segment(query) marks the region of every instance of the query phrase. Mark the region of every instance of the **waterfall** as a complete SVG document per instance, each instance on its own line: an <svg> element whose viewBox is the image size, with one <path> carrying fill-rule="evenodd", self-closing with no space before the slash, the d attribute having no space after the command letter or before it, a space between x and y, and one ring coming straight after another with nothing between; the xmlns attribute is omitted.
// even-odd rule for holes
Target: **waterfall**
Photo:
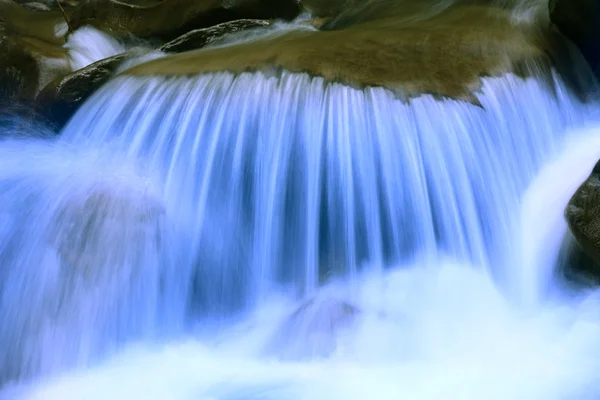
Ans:
<svg viewBox="0 0 600 400"><path fill-rule="evenodd" d="M600 321L587 313L598 304L594 293L580 302L552 293L552 259L536 256L543 247L532 224L520 217L545 199L531 195L531 183L545 164L557 158L566 142L596 135L580 128L591 122L594 110L575 99L556 75L547 80L510 75L485 79L475 104L424 95L410 99L383 88L353 88L304 74L275 71L260 73L218 73L194 77L120 77L111 81L84 104L57 139L9 139L0 143L0 343L0 383L42 379L43 384L7 386L4 395L36 399L123 398L286 398L295 399L434 398L454 392L459 399L587 399L598 368ZM300 300L309 298L334 309L338 303L355 316L325 360L278 361L274 336ZM294 327L284 341L302 339ZM64 371L76 371L59 381L51 378ZM141 382L138 370L145 370L151 381ZM526 306L534 314L514 312ZM102 365L88 372L79 367ZM220 340L207 340L217 330ZM563 210L552 208L553 219Z"/></svg>

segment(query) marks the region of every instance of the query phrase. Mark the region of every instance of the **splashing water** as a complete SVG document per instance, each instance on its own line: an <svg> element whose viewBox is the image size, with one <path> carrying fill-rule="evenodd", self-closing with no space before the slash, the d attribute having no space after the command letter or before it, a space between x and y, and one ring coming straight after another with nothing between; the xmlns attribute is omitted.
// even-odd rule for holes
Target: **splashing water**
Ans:
<svg viewBox="0 0 600 400"><path fill-rule="evenodd" d="M575 186L595 164L598 130L573 130L589 122L591 109L572 98L557 78L550 82L509 76L486 79L478 99L482 106L424 96L406 102L381 88L354 89L309 76L284 72L271 75L222 73L192 78L117 78L86 103L56 141L7 141L0 143L0 302L0 342L11 344L0 351L0 379L8 384L0 397L34 399L148 398L153 399L322 399L326 398L427 399L596 399L600 394L594 384L600 364L600 305L597 293L583 293L575 299L555 290L552 257L538 257L543 244L555 249L553 223L534 229L542 213L554 221L561 217L566 197L543 208L547 194L564 193L560 181L544 178L554 170L578 167L568 182ZM579 144L562 158L556 158L569 140ZM559 160L535 179L543 164Z"/></svg>
<svg viewBox="0 0 600 400"><path fill-rule="evenodd" d="M114 38L107 34L90 26L85 26L78 29L70 35L67 42L64 47L68 50L72 70L75 71L85 67L98 61L116 55L125 52L126 48Z"/></svg>

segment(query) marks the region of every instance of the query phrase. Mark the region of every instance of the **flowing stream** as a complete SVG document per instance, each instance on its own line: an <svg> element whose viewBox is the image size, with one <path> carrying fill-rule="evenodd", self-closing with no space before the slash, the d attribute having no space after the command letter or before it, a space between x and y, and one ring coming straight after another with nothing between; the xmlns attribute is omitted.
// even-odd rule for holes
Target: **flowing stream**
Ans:
<svg viewBox="0 0 600 400"><path fill-rule="evenodd" d="M600 158L600 128L595 128L596 104L581 104L555 76L551 81L511 76L487 78L477 96L482 106L424 95L406 102L385 88L355 89L303 74L272 72L172 78L117 77L86 102L58 137L3 139L0 150L0 399L296 399L455 399L592 400L600 397L600 298L595 291L572 291L556 273L557 256L566 227L561 215L570 196Z"/></svg>

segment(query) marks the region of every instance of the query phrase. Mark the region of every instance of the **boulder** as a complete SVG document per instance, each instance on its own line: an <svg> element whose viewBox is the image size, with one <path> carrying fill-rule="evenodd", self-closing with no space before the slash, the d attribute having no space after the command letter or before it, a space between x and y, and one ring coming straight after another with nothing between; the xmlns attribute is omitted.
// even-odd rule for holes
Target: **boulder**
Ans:
<svg viewBox="0 0 600 400"><path fill-rule="evenodd" d="M594 264L588 263L586 269L587 273L600 278L600 162L598 162L587 180L580 186L571 199L565 211L565 216L571 231L573 235L585 253L595 262Z"/></svg>
<svg viewBox="0 0 600 400"><path fill-rule="evenodd" d="M579 49L597 75L600 74L600 3L596 0L550 0L549 4L550 10L550 19L566 37L568 37Z"/></svg>
<svg viewBox="0 0 600 400"><path fill-rule="evenodd" d="M70 71L69 60L66 51L62 48L31 37L0 35L0 98L21 100L26 101L34 99L37 94L47 83L60 76L64 76Z"/></svg>
<svg viewBox="0 0 600 400"><path fill-rule="evenodd" d="M301 11L301 6L297 0L241 0L225 2L218 0L166 0L149 3L113 0L97 1L83 2L79 7L75 7L70 17L70 23L74 29L84 25L91 25L99 29L107 31L116 36L131 34L141 38L156 37L166 40L171 40L192 30L213 26L220 23L244 18L255 19L266 19L279 18L290 20L296 17Z"/></svg>
<svg viewBox="0 0 600 400"><path fill-rule="evenodd" d="M0 99L34 98L38 87L39 68L34 56L25 50L18 42L7 36L0 36Z"/></svg>
<svg viewBox="0 0 600 400"><path fill-rule="evenodd" d="M473 92L481 88L481 76L492 76L515 71L515 65L529 61L537 62L545 57L547 51L536 30L514 24L512 11L496 7L468 5L452 7L421 20L409 18L405 15L379 16L372 20L326 31L300 29L250 42L218 48L198 50L174 55L140 65L127 72L132 75L189 75L222 71L241 72L281 68L294 72L302 72L355 86L384 86L408 96L429 93L474 102Z"/></svg>
<svg viewBox="0 0 600 400"><path fill-rule="evenodd" d="M72 73L64 77L60 77L49 83L39 94L36 99L37 106L44 115L59 127L64 126L81 104L107 81L126 58L126 54L121 54L96 62Z"/></svg>
<svg viewBox="0 0 600 400"><path fill-rule="evenodd" d="M194 30L185 34L162 46L160 50L164 52L172 52L177 53L202 48L219 40L230 34L248 30L254 28L270 26L272 22L265 20L258 20L245 19L227 22L208 28Z"/></svg>

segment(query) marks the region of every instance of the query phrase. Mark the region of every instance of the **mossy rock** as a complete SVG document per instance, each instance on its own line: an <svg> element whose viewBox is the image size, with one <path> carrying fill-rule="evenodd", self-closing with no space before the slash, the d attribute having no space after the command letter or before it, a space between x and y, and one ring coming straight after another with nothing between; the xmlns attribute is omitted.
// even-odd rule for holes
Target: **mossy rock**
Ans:
<svg viewBox="0 0 600 400"><path fill-rule="evenodd" d="M0 23L4 23L6 32L16 36L33 38L46 43L56 45L63 45L68 31L63 15L59 10L54 10L42 12L26 8L10 0L0 0ZM70 14L70 9L66 12Z"/></svg>
<svg viewBox="0 0 600 400"><path fill-rule="evenodd" d="M356 86L383 86L399 91L408 96L429 93L472 101L474 91L480 88L482 76L498 75L514 70L514 66L520 62L542 58L547 54L543 38L530 26L515 24L509 11L491 6L462 6L448 9L428 19L407 23L405 16L379 19L336 30L324 31L297 30L272 38L220 48L194 51L168 57L138 66L126 72L131 75L191 75L221 71L244 72L278 67L294 72L303 72Z"/></svg>
<svg viewBox="0 0 600 400"><path fill-rule="evenodd" d="M12 99L25 101L33 100L39 91L49 82L57 77L66 75L70 70L69 62L66 51L62 48L31 37L0 35L0 97L7 99Z"/></svg>

